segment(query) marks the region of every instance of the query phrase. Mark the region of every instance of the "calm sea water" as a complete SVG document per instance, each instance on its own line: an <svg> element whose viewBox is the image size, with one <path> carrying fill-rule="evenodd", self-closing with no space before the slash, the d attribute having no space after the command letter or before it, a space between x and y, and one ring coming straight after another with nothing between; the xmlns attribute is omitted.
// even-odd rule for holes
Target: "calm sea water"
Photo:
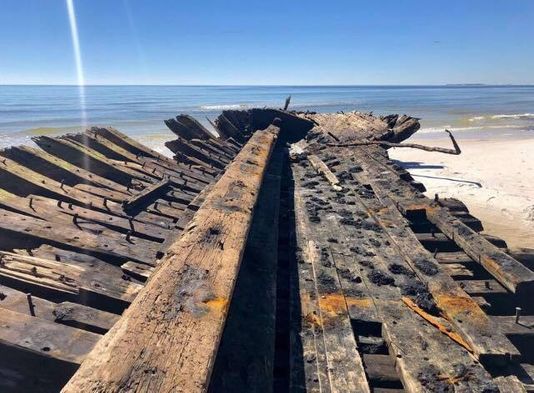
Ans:
<svg viewBox="0 0 534 393"><path fill-rule="evenodd" d="M163 141L172 138L172 134L166 128L162 120L184 113L190 114L205 122L205 117L214 118L224 109L233 109L268 106L281 107L288 94L292 96L291 109L323 112L356 110L363 111L372 111L376 114L403 113L422 118L422 133L433 133L448 128L461 133L490 131L496 134L506 135L511 133L534 137L534 86L447 86L443 87L427 86L412 87L386 86L310 87L274 86L265 87L251 86L88 86L86 92L88 125L112 126L160 149ZM80 130L81 114L78 88L74 86L0 86L0 146L24 143L29 143L31 136L43 134L57 134Z"/></svg>

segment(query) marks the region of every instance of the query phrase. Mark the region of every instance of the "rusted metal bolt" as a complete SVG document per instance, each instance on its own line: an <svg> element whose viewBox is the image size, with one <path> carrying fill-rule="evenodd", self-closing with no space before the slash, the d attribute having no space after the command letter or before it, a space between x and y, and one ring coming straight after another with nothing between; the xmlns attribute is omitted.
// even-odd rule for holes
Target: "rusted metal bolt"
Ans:
<svg viewBox="0 0 534 393"><path fill-rule="evenodd" d="M515 323L518 324L519 324L520 320L521 313L522 309L521 307L516 307L515 310Z"/></svg>
<svg viewBox="0 0 534 393"><path fill-rule="evenodd" d="M30 314L31 316L35 316L35 306L34 306L31 293L27 293L26 295L29 308Z"/></svg>

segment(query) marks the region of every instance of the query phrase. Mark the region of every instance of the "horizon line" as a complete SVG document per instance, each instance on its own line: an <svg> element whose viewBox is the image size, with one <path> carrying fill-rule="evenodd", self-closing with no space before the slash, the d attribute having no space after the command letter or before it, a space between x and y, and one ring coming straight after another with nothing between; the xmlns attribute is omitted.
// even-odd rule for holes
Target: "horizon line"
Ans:
<svg viewBox="0 0 534 393"><path fill-rule="evenodd" d="M0 86L5 87L21 86L28 87L32 86L39 87L78 87L82 86L89 87L131 87L136 86L159 87L534 87L534 83L509 84L509 83L498 84L476 83L452 83L430 84L167 84L161 83L149 84L145 83L137 84L98 84L100 83L80 85L80 84L65 83L0 83Z"/></svg>

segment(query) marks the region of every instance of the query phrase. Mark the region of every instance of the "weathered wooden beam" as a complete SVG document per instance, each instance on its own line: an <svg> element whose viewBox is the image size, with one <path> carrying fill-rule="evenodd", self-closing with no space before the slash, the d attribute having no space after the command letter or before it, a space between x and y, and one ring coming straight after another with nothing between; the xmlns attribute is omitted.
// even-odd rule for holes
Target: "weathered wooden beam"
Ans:
<svg viewBox="0 0 534 393"><path fill-rule="evenodd" d="M102 187L125 195L129 194L128 189L124 186L97 175L84 168L78 167L68 162L50 154L42 150L26 146L13 147L0 153L27 167L48 177L53 178L57 181L65 181L66 184L73 185L80 183L84 183L98 187Z"/></svg>
<svg viewBox="0 0 534 393"><path fill-rule="evenodd" d="M73 224L75 220L78 227L85 228L89 228L88 224L98 224L103 229L108 229L125 234L129 233L133 236L156 242L162 242L167 238L172 230L167 224L162 225L157 222L155 216L150 220L146 220L137 216L133 217L126 214L118 215L109 214L101 211L92 210L74 205L62 204L58 205L58 201L52 199L39 196L30 195L28 198L20 198L0 200L0 205L9 209L52 222L57 221ZM31 198L32 208L29 208Z"/></svg>
<svg viewBox="0 0 534 393"><path fill-rule="evenodd" d="M139 263L131 261L129 261L120 266L124 272L140 281L144 282L148 280L150 276L154 271L154 267Z"/></svg>
<svg viewBox="0 0 534 393"><path fill-rule="evenodd" d="M52 358L73 364L80 364L86 355L89 353L100 338L100 335L58 324L42 319L15 312L7 309L2 309L0 313L0 345L37 354L43 357L47 357Z"/></svg>
<svg viewBox="0 0 534 393"><path fill-rule="evenodd" d="M453 365L458 364L471 365L472 359L465 349L455 343L402 304L401 297L401 288L413 286L416 275L405 259L399 254L385 230L379 226L371 212L361 201L372 201L378 210L383 208L376 199L371 199L366 193L366 199L357 197L349 190L341 194L335 191L331 186L325 187L326 179L315 178L317 184L308 187L309 201L319 206L318 213L319 222L315 219L313 232L322 238L327 238L334 257L333 265L337 268L338 276L346 279L343 283L344 298L347 304L352 304L349 311L356 316L362 308L362 315L369 315L368 308L375 308L376 319L382 323L382 333L389 346L390 353L396 357L397 367L406 390L412 392L424 391L426 382L421 376L426 373L435 380L441 374L454 377L456 372ZM473 369L472 379L459 382L463 388L479 390L491 376L478 364ZM307 184L303 179L310 178L309 172L300 171L295 173L297 192L300 183ZM306 209L311 217L315 217L314 211L318 208L308 204ZM424 345L414 345L414 342L424 342ZM330 280L326 280L324 285L329 285ZM359 334L356 326L354 334ZM397 273L393 278L392 271Z"/></svg>
<svg viewBox="0 0 534 393"><path fill-rule="evenodd" d="M492 244L482 236L471 229L444 210L429 206L426 210L428 219L433 223L446 235L453 240L472 258L483 266L503 285L509 290L521 296L534 293L534 272Z"/></svg>
<svg viewBox="0 0 534 393"><path fill-rule="evenodd" d="M111 127L104 128L94 127L89 130L100 136L105 138L136 155L154 158L160 161L165 162L169 165L175 165L172 159L151 149L132 138L131 138L115 129Z"/></svg>
<svg viewBox="0 0 534 393"><path fill-rule="evenodd" d="M119 320L119 316L115 314L99 310L79 304L70 302L63 302L55 305L53 312L55 318L55 322L65 325L99 334L104 334Z"/></svg>
<svg viewBox="0 0 534 393"><path fill-rule="evenodd" d="M0 285L0 310L7 309L19 313L31 316L33 311L34 316L43 319L54 321L53 311L56 304L55 303L31 294L31 300L32 304L31 309L28 299L28 294L5 285Z"/></svg>
<svg viewBox="0 0 534 393"><path fill-rule="evenodd" d="M482 360L494 359L498 361L509 361L511 357L519 354L517 350L507 338L499 334L492 322L478 306L460 286L441 270L441 266L437 263L430 252L424 249L417 239L415 234L408 229L408 224L397 208L390 196L396 194L391 191L392 184L388 182L381 181L377 167L373 167L373 162L360 156L356 161L365 171L357 174L358 179L364 178L367 183L371 184L374 193L383 206L379 209L375 210L373 214L419 278L426 284L437 305L466 341L472 345L476 355Z"/></svg>
<svg viewBox="0 0 534 393"><path fill-rule="evenodd" d="M120 205L112 201L108 202L106 207L104 198L92 195L89 193L56 181L29 169L7 158L5 158L0 161L0 180L2 183L2 188L14 194L21 196L26 196L30 194L39 194L69 203L94 207L103 210L107 210L111 211L120 209Z"/></svg>
<svg viewBox="0 0 534 393"><path fill-rule="evenodd" d="M162 392L180 389L188 392L205 391L208 385L215 355L217 351L229 304L260 187L279 129L273 126L266 130L257 132L230 165L211 192L178 242L174 244L142 292L127 310L121 319L99 343L64 389L64 392L88 391L93 389L118 391L155 389Z"/></svg>
<svg viewBox="0 0 534 393"><path fill-rule="evenodd" d="M156 167L162 169L157 169L167 174L171 174L167 172L179 173L179 175L198 180L207 184L212 181L212 175L205 172L203 173L195 168L191 168L151 149L113 128L102 128L94 127L86 132L93 135L101 142L104 139L110 142L115 146L122 148L121 152L123 155L126 150L135 157L138 163L147 165L150 170Z"/></svg>
<svg viewBox="0 0 534 393"><path fill-rule="evenodd" d="M534 272L527 268L519 262L496 247L483 237L464 224L445 209L421 195L417 196L414 191L398 178L397 174L389 168L387 164L380 160L381 155L374 149L359 147L355 149L359 149L367 158L365 162L371 176L375 176L382 184L389 184L391 188L396 187L398 192L390 194L397 207L404 215L408 215L410 211L424 211L429 221L435 225L442 232L451 239L471 257L485 268L502 284L511 291L520 295L524 292L527 296L534 291Z"/></svg>
<svg viewBox="0 0 534 393"><path fill-rule="evenodd" d="M146 188L142 191L134 196L125 200L123 204L125 211L130 211L138 208L145 205L151 201L157 199L169 189L171 184L170 180L165 180L154 184Z"/></svg>
<svg viewBox="0 0 534 393"><path fill-rule="evenodd" d="M211 171L216 170L220 170L224 168L225 164L218 159L218 157L211 157L207 154L199 150L196 146L188 144L184 139L179 138L171 141L165 142L165 146L175 153L177 158L185 160L189 162L204 166Z"/></svg>
<svg viewBox="0 0 534 393"><path fill-rule="evenodd" d="M206 140L196 139L191 139L190 143L203 149L211 151L212 153L220 155L225 157L229 160L232 160L235 156L237 152L230 144L226 143L221 143L220 141L213 139Z"/></svg>
<svg viewBox="0 0 534 393"><path fill-rule="evenodd" d="M306 216L306 200L297 186L294 193L295 202L295 211L297 248L303 251L299 265L309 264L314 287L310 293L301 293L301 300L302 304L309 299L317 302L316 313L304 314L300 317L302 324L310 324L314 330L317 329L318 340L324 341L324 353L316 355L312 363L325 356L327 369L318 370L316 378L328 376L323 382L332 391L370 392L361 357L358 352L349 314L348 305L349 301L345 298L333 258L327 247L327 240L322 237L313 236L318 233ZM305 376L306 381L310 376Z"/></svg>
<svg viewBox="0 0 534 393"><path fill-rule="evenodd" d="M246 246L241 267L228 313L228 317L215 363L209 389L210 392L231 391L235 393L257 391L271 391L273 387L276 325L276 285L278 266L278 237L281 174L283 163L283 155L282 146L277 146L274 151L262 185Z"/></svg>
<svg viewBox="0 0 534 393"><path fill-rule="evenodd" d="M507 335L526 336L534 336L534 315L521 315L518 322L515 315L510 315L508 316L491 316L491 317L499 328L502 333Z"/></svg>
<svg viewBox="0 0 534 393"><path fill-rule="evenodd" d="M103 266L99 267L80 264L67 261L58 261L22 255L0 251L0 277L4 280L17 284L27 291L41 294L44 298L49 292L52 298L76 299L83 293L111 299L123 303L131 303L142 287L141 285L124 279L119 275L114 275L112 267Z"/></svg>
<svg viewBox="0 0 534 393"><path fill-rule="evenodd" d="M240 141L242 141L242 136L240 130L225 116L224 112L216 118L215 122L217 130L222 134L221 136L226 139L231 137Z"/></svg>
<svg viewBox="0 0 534 393"><path fill-rule="evenodd" d="M491 280L461 280L460 285L466 292L472 296L477 296L499 294L505 294L509 292L500 284L497 281L489 279Z"/></svg>
<svg viewBox="0 0 534 393"><path fill-rule="evenodd" d="M209 139L214 138L214 135L206 129L203 125L190 115L181 114L176 117L176 120L192 131L198 138L205 139Z"/></svg>
<svg viewBox="0 0 534 393"><path fill-rule="evenodd" d="M113 161L101 154L80 144L65 139L46 137L48 136L33 137L33 141L44 150L69 162L74 165L84 168L90 168L91 171L101 176L125 186L130 186L133 180L145 185L161 179L159 176L151 176L143 175L136 171L125 167L122 162L117 161Z"/></svg>
<svg viewBox="0 0 534 393"><path fill-rule="evenodd" d="M83 231L66 227L55 223L32 219L26 216L0 209L0 231L3 235L1 239L5 248L16 248L15 243L36 246L43 243L68 248L83 253L113 260L123 261L132 260L153 265L155 256L153 245L143 239L135 238L127 240L125 236L110 236L100 236Z"/></svg>

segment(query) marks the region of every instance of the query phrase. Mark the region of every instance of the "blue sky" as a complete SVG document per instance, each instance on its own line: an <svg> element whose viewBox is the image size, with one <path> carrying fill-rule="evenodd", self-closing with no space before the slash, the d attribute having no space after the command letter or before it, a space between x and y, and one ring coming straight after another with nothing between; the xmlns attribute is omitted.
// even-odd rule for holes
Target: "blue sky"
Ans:
<svg viewBox="0 0 534 393"><path fill-rule="evenodd" d="M74 0L77 13L85 78L88 84L440 84L447 83L534 84L534 0L449 0L319 1L193 0ZM0 84L76 84L75 66L65 0L1 0L0 5Z"/></svg>

